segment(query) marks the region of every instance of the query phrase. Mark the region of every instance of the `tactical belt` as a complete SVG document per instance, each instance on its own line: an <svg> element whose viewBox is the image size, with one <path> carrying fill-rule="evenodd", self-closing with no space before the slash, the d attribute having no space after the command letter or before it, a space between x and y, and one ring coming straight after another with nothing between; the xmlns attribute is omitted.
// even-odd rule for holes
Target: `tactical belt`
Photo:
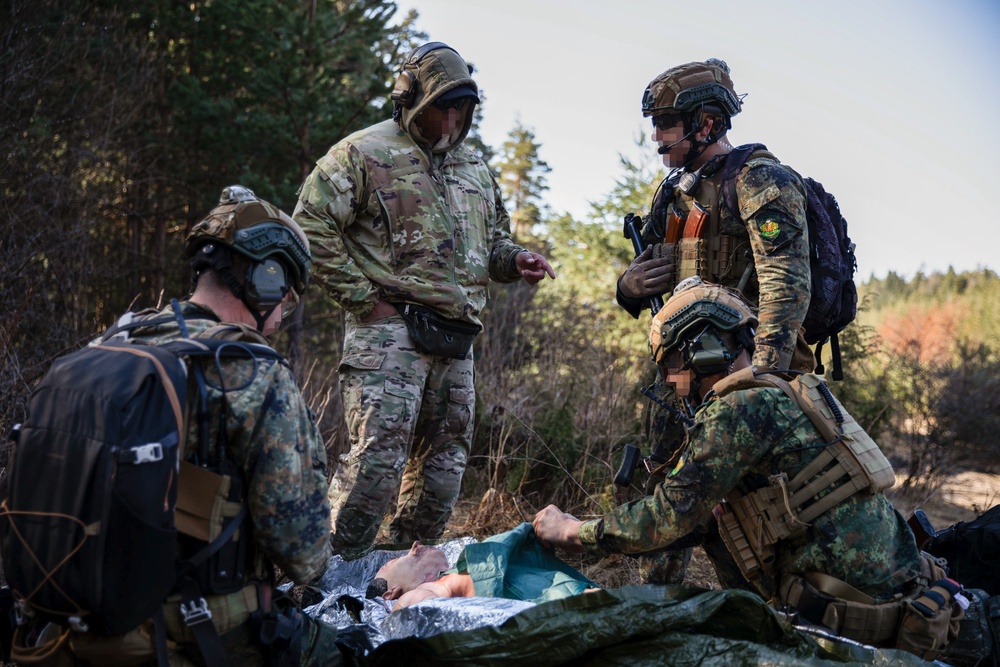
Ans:
<svg viewBox="0 0 1000 667"><path fill-rule="evenodd" d="M904 606L903 600L895 600L881 604L874 604L874 600L841 581L818 573L807 573L801 576L787 575L781 579L779 592L780 600L811 624L825 626L840 636L868 644L878 644L887 642L895 636ZM823 593L824 589L838 591L839 595Z"/></svg>
<svg viewBox="0 0 1000 667"><path fill-rule="evenodd" d="M925 599L941 597L929 586L932 581L936 587L943 583L946 572L934 558L921 551L920 558L920 575L910 582L911 590L907 595L898 595L888 602L876 604L874 599L835 577L815 572L785 575L780 581L778 599L782 606L792 609L803 619L810 623L828 628L839 636L872 645L891 645L898 634L908 607L920 606ZM951 593L942 599L939 607L951 603ZM938 610L926 610L933 614Z"/></svg>

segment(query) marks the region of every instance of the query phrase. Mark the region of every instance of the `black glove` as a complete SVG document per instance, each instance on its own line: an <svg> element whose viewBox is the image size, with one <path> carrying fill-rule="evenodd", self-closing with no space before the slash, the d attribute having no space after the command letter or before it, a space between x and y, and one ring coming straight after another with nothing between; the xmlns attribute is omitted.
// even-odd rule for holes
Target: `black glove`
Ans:
<svg viewBox="0 0 1000 667"><path fill-rule="evenodd" d="M674 280L674 244L654 244L649 246L633 260L629 267L619 280L619 288L623 296L631 299L644 298L649 296L662 294L673 286Z"/></svg>

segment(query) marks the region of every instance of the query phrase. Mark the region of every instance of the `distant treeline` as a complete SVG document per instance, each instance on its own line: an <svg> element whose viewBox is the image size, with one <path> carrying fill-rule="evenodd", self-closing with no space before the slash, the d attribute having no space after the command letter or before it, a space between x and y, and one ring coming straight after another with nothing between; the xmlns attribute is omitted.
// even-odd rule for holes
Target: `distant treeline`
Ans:
<svg viewBox="0 0 1000 667"><path fill-rule="evenodd" d="M12 0L0 12L0 213L0 435L21 419L27 395L55 357L83 344L128 308L144 308L186 293L190 278L183 255L184 233L215 203L222 187L239 182L289 211L299 184L328 146L360 127L389 117L389 94L399 59L426 36L414 31L413 16L397 17L394 3L375 0L299 3L272 0L152 1L96 0ZM492 286L483 335L477 340L477 427L466 494L512 499L525 513L550 501L585 514L615 501L608 484L625 442L643 442L646 401L638 389L652 380L654 368L648 357L648 313L635 321L614 303L614 281L630 262L631 250L620 229L624 213L644 213L663 171L623 160L614 188L597 200L583 220L553 213L546 204L541 142L520 123L496 150L474 135L472 141L499 172L519 242L546 253L560 277L537 286ZM1000 287L996 272L987 270L902 277L894 274L861 285L865 310L843 336L846 381L835 388L865 425L894 442L915 479L935 463L938 452L1000 453L998 346ZM336 371L342 341L343 313L315 286L307 293L298 324L277 343L290 357L321 423L332 459L345 449Z"/></svg>

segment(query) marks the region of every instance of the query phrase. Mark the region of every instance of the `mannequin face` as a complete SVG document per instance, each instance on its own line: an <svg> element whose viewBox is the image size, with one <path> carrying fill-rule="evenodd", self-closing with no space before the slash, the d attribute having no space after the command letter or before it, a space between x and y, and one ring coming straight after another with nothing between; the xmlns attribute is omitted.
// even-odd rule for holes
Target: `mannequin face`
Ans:
<svg viewBox="0 0 1000 667"><path fill-rule="evenodd" d="M444 552L436 548L422 545L419 541L415 541L409 552L404 556L390 560L376 573L376 578L386 578L389 592L385 595L393 594L394 589L398 591L398 595L409 591L424 583L437 580L442 572L449 569L449 564Z"/></svg>

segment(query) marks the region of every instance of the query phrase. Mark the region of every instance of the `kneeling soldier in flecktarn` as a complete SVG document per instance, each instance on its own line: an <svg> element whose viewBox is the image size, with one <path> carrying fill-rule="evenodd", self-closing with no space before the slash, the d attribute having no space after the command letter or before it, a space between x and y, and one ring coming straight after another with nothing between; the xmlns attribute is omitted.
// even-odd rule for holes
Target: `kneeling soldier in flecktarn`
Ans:
<svg viewBox="0 0 1000 667"><path fill-rule="evenodd" d="M16 445L0 519L5 573L19 609L36 622L20 626L13 641L14 660L21 664L159 665L342 665L336 629L311 619L274 588L274 565L295 582L308 583L323 575L331 557L325 450L317 425L286 362L266 343L297 303L308 282L311 260L307 237L290 217L241 186L226 187L219 203L190 233L186 247L195 273L193 295L163 310L126 315L97 342L62 359L110 361L88 365L88 376L73 382L73 365L58 361L34 394ZM140 357L153 359L149 381L121 389L129 381L114 370ZM127 404L114 415L97 388L124 398L170 395L172 405ZM147 511L163 524L156 528L124 517ZM164 422L162 433L146 434L148 424ZM135 494L133 502L119 502L120 490ZM127 486L126 478L146 481Z"/></svg>
<svg viewBox="0 0 1000 667"><path fill-rule="evenodd" d="M651 352L664 378L691 407L693 424L675 457L656 471L661 477L652 494L617 508L602 518L583 522L551 505L535 515L534 528L540 541L577 552L640 554L688 542L695 536L717 532L742 574L765 599L797 620L867 644L904 649L930 660L956 638L966 601L959 584L947 578L944 563L919 551L908 525L882 493L894 483L893 469L876 444L834 398L821 378L810 373L758 371L751 365L757 321L755 310L736 292L692 278L682 282L654 318L650 335Z"/></svg>

